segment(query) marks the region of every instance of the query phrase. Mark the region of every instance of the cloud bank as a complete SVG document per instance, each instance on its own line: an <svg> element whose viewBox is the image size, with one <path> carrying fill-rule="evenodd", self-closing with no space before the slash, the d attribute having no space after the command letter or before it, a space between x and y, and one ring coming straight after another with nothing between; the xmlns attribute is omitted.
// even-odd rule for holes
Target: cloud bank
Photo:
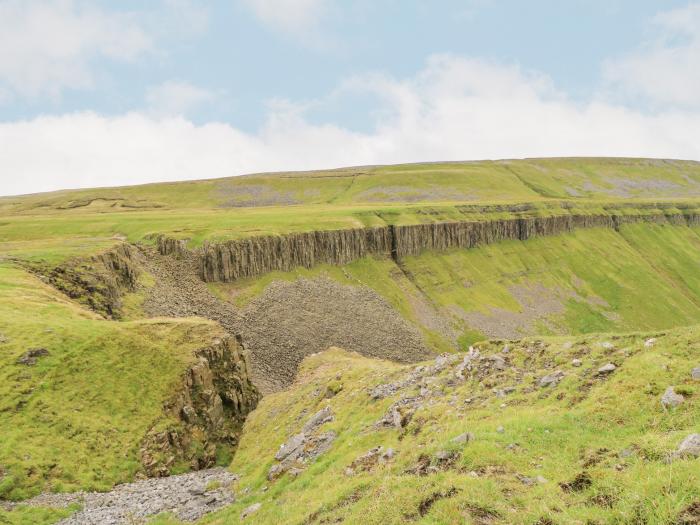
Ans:
<svg viewBox="0 0 700 525"><path fill-rule="evenodd" d="M675 109L647 114L600 100L577 105L556 89L547 77L512 66L447 55L436 55L416 76L400 79L377 75L358 76L345 83L342 91L372 93L382 100L383 109L370 132L358 133L334 124L311 123L302 109L290 103L272 106L264 126L256 133L246 133L226 123L194 124L184 117L159 117L149 113L133 113L112 117L89 113L40 117L26 121L0 124L0 194L15 194L71 187L87 187L229 176L262 171L324 168L352 165L421 161L546 156L635 156L700 159L700 111Z"/></svg>

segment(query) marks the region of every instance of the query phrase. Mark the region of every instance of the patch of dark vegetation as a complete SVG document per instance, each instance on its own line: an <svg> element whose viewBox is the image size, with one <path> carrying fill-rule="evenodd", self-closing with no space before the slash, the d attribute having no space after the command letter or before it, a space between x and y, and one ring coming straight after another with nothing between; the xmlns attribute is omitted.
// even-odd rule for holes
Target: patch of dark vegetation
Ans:
<svg viewBox="0 0 700 525"><path fill-rule="evenodd" d="M587 472L584 471L576 475L574 479L568 482L564 482L558 483L561 489L566 492L580 492L588 488L593 484L592 480L590 476Z"/></svg>
<svg viewBox="0 0 700 525"><path fill-rule="evenodd" d="M495 510L484 507L477 504L469 503L464 508L465 513L469 515L475 525L490 525L500 518L500 513Z"/></svg>
<svg viewBox="0 0 700 525"><path fill-rule="evenodd" d="M356 488L351 492L333 504L328 506L325 505L310 514L303 522L304 525L310 525L315 523L322 524L338 523L344 520L341 518L334 518L328 515L338 510L349 507L353 505L362 499L369 489L369 486L361 486Z"/></svg>
<svg viewBox="0 0 700 525"><path fill-rule="evenodd" d="M583 464L582 463L583 468L588 468L596 465L603 461L610 452L610 450L606 448L600 448L592 452L588 453L582 458Z"/></svg>
<svg viewBox="0 0 700 525"><path fill-rule="evenodd" d="M454 496L458 493L458 489L454 487L450 487L447 491L440 491L432 493L428 498L424 499L419 503L418 510L418 516L425 516L436 502L442 499L450 498Z"/></svg>
<svg viewBox="0 0 700 525"><path fill-rule="evenodd" d="M555 525L555 523L551 518L547 517L542 517L540 518L532 524L535 525Z"/></svg>
<svg viewBox="0 0 700 525"><path fill-rule="evenodd" d="M453 468L461 456L459 452L453 451L439 451L432 457L426 454L421 454L414 466L407 469L403 472L414 475L424 476Z"/></svg>
<svg viewBox="0 0 700 525"><path fill-rule="evenodd" d="M49 351L44 348L34 348L30 349L17 359L17 364L28 366L33 366L37 364L39 358L44 357L49 355Z"/></svg>
<svg viewBox="0 0 700 525"><path fill-rule="evenodd" d="M700 525L700 501L696 501L691 504L682 511L678 516L673 525Z"/></svg>
<svg viewBox="0 0 700 525"><path fill-rule="evenodd" d="M589 502L594 505L606 508L612 508L618 500L618 496L614 494L607 492L601 492L596 494L589 499Z"/></svg>

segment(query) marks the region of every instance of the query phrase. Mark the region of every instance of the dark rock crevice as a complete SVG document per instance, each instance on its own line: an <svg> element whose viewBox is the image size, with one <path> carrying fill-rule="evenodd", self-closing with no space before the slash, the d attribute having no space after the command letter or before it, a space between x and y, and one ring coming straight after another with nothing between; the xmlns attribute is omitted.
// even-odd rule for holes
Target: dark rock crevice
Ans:
<svg viewBox="0 0 700 525"><path fill-rule="evenodd" d="M248 353L235 338L227 336L195 352L195 361L182 376L182 381L170 399L164 404L163 411L167 419L153 427L143 440L139 454L145 472L150 478L170 475L174 469L185 467L197 470L214 466L219 458L230 458L237 445L245 417L257 406L260 394L251 381L250 366Z"/></svg>

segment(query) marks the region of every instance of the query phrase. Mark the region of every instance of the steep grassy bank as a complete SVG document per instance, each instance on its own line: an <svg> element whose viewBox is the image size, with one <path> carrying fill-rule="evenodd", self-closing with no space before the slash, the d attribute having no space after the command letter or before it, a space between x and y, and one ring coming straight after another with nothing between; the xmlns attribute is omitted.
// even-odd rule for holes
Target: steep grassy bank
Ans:
<svg viewBox="0 0 700 525"><path fill-rule="evenodd" d="M211 524L238 523L243 510L258 502L262 507L245 522L263 523L524 523L690 523L700 501L700 480L696 459L672 456L686 436L698 430L698 382L691 379L691 370L698 365L699 331L694 327L659 335L602 336L477 344L480 356L437 361L418 368L400 366L334 350L308 358L292 390L266 397L247 422L244 437L231 469L241 474L238 502L233 507L202 521ZM281 447L322 409L333 417L310 435L337 435L327 450L276 478L269 479ZM659 398L669 385L685 398L677 408L664 409ZM397 406L403 416L385 425L379 422ZM543 386L542 377L561 371L548 386ZM611 372L597 372L609 362L617 367ZM384 448L373 456L367 453L379 445Z"/></svg>
<svg viewBox="0 0 700 525"><path fill-rule="evenodd" d="M37 278L15 267L0 264L0 472L0 496L4 499L22 499L42 491L69 491L79 489L106 489L117 483L132 479L134 475L160 465L177 470L190 467L189 461L206 453L191 455L185 449L181 458L175 448L148 448L145 437L169 428L179 433L183 440L187 435L178 414L167 411L168 405L187 392L184 376L195 365L202 366L197 350L221 344L223 330L213 323L201 320L153 320L122 323L107 321L72 302ZM171 457L180 463L169 464L167 457Z"/></svg>

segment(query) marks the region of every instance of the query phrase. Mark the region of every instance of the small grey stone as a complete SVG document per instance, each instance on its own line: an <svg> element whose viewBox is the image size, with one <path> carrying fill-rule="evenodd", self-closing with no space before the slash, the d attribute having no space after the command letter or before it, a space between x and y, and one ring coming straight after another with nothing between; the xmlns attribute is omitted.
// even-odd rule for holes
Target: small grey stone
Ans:
<svg viewBox="0 0 700 525"><path fill-rule="evenodd" d="M244 509L241 514L241 519L244 519L258 511L261 508L262 504L260 503L255 503Z"/></svg>
<svg viewBox="0 0 700 525"><path fill-rule="evenodd" d="M653 347L656 342L656 338L650 338L645 341L644 346L648 348Z"/></svg>
<svg viewBox="0 0 700 525"><path fill-rule="evenodd" d="M700 457L700 434L695 433L687 436L679 446L677 450L675 455L678 457Z"/></svg>
<svg viewBox="0 0 700 525"><path fill-rule="evenodd" d="M601 375L606 375L611 373L615 371L617 367L612 363L607 363L598 369L597 373Z"/></svg>
<svg viewBox="0 0 700 525"><path fill-rule="evenodd" d="M322 425L333 420L333 413L330 407L327 406L320 410L309 419L302 429L304 433L310 433L312 432Z"/></svg>
<svg viewBox="0 0 700 525"><path fill-rule="evenodd" d="M576 367L580 367L582 365L582 361L579 359L576 358L571 361L572 366Z"/></svg>
<svg viewBox="0 0 700 525"><path fill-rule="evenodd" d="M475 436L473 433L469 432L465 432L451 439L451 442L460 444L464 444L468 442L473 441L475 440Z"/></svg>
<svg viewBox="0 0 700 525"><path fill-rule="evenodd" d="M564 376L564 373L559 370L544 376L539 380L539 386L542 387L556 386L561 380Z"/></svg>
<svg viewBox="0 0 700 525"><path fill-rule="evenodd" d="M385 461L386 461L390 460L395 457L396 453L396 452L393 448L389 448L382 454L381 459Z"/></svg>
<svg viewBox="0 0 700 525"><path fill-rule="evenodd" d="M609 350L614 349L614 345L611 343L607 341L601 343L601 347L607 350Z"/></svg>
<svg viewBox="0 0 700 525"><path fill-rule="evenodd" d="M626 448L622 450L621 450L618 455L621 458L627 458L632 456L636 453L635 452L632 448Z"/></svg>
<svg viewBox="0 0 700 525"><path fill-rule="evenodd" d="M681 395L676 393L673 387L669 386L661 397L661 401L662 405L666 408L674 408L678 406L684 402L684 397Z"/></svg>
<svg viewBox="0 0 700 525"><path fill-rule="evenodd" d="M498 426L500 427L497 427L496 431L501 434L505 432L505 430L503 426Z"/></svg>
<svg viewBox="0 0 700 525"><path fill-rule="evenodd" d="M691 376L693 380L700 380L700 366L693 368L691 372Z"/></svg>

